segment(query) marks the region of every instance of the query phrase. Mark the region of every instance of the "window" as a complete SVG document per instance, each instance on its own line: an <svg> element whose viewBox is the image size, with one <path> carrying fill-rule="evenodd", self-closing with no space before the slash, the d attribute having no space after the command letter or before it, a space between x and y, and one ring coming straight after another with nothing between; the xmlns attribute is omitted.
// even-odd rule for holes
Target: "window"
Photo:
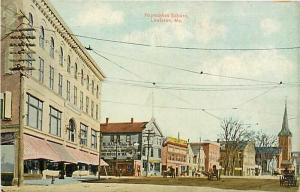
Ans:
<svg viewBox="0 0 300 192"><path fill-rule="evenodd" d="M92 80L92 93L94 96L94 80Z"/></svg>
<svg viewBox="0 0 300 192"><path fill-rule="evenodd" d="M39 46L42 48L44 48L45 40L45 35L44 28L42 25L40 28L39 42Z"/></svg>
<svg viewBox="0 0 300 192"><path fill-rule="evenodd" d="M53 89L54 85L54 67L50 66L50 70L49 81L49 85L50 89L54 90Z"/></svg>
<svg viewBox="0 0 300 192"><path fill-rule="evenodd" d="M91 101L91 116L93 119L94 115L94 101Z"/></svg>
<svg viewBox="0 0 300 192"><path fill-rule="evenodd" d="M70 101L70 81L67 80L67 100Z"/></svg>
<svg viewBox="0 0 300 192"><path fill-rule="evenodd" d="M99 110L98 112L99 108L98 110L98 104L96 104L96 112L95 117L96 115L96 120L100 119L99 118Z"/></svg>
<svg viewBox="0 0 300 192"><path fill-rule="evenodd" d="M87 90L89 90L89 76L87 74Z"/></svg>
<svg viewBox="0 0 300 192"><path fill-rule="evenodd" d="M158 158L161 158L161 150L162 149L158 148Z"/></svg>
<svg viewBox="0 0 300 192"><path fill-rule="evenodd" d="M62 65L63 65L64 60L63 55L63 49L64 48L60 47L59 60L59 64Z"/></svg>
<svg viewBox="0 0 300 192"><path fill-rule="evenodd" d="M87 135L88 127L85 125L81 123L80 126L80 144L83 145L87 146Z"/></svg>
<svg viewBox="0 0 300 192"><path fill-rule="evenodd" d="M81 71L81 84L84 85L84 73L82 68Z"/></svg>
<svg viewBox="0 0 300 192"><path fill-rule="evenodd" d="M91 148L97 149L97 132L96 131L92 129L91 132Z"/></svg>
<svg viewBox="0 0 300 192"><path fill-rule="evenodd" d="M86 97L86 113L89 113L89 97Z"/></svg>
<svg viewBox="0 0 300 192"><path fill-rule="evenodd" d="M75 64L75 69L74 76L76 80L78 76L77 72L78 74L78 66L76 62Z"/></svg>
<svg viewBox="0 0 300 192"><path fill-rule="evenodd" d="M114 142L114 135L110 135L110 142Z"/></svg>
<svg viewBox="0 0 300 192"><path fill-rule="evenodd" d="M43 83L44 81L44 60L43 59L39 57L39 81Z"/></svg>
<svg viewBox="0 0 300 192"><path fill-rule="evenodd" d="M75 142L76 128L75 121L72 119L70 119L69 122L69 126L67 128L68 140L72 142Z"/></svg>
<svg viewBox="0 0 300 192"><path fill-rule="evenodd" d="M99 96L99 86L97 84L96 89L96 98L100 97Z"/></svg>
<svg viewBox="0 0 300 192"><path fill-rule="evenodd" d="M33 128L35 128L41 130L42 128L42 124L43 106L43 102L40 100L28 94L27 105L27 125Z"/></svg>
<svg viewBox="0 0 300 192"><path fill-rule="evenodd" d="M63 77L62 74L59 73L59 77L58 86L58 92L61 97L62 95L63 81Z"/></svg>
<svg viewBox="0 0 300 192"><path fill-rule="evenodd" d="M54 135L61 136L61 112L51 106L50 107L50 133Z"/></svg>
<svg viewBox="0 0 300 192"><path fill-rule="evenodd" d="M117 135L116 142L119 143L120 143L120 135Z"/></svg>
<svg viewBox="0 0 300 192"><path fill-rule="evenodd" d="M83 110L83 93L84 92L80 91L80 110L84 111Z"/></svg>
<svg viewBox="0 0 300 192"><path fill-rule="evenodd" d="M74 86L74 105L77 105L77 88L78 87Z"/></svg>
<svg viewBox="0 0 300 192"><path fill-rule="evenodd" d="M28 74L31 75L32 75L32 70L29 70L32 68L33 56L31 53L27 53L26 55L27 57L26 61L28 69L29 67Z"/></svg>
<svg viewBox="0 0 300 192"><path fill-rule="evenodd" d="M54 58L54 40L52 36L50 39L50 57Z"/></svg>
<svg viewBox="0 0 300 192"><path fill-rule="evenodd" d="M71 71L71 62L70 55L68 55L67 66L67 72L70 73Z"/></svg>
<svg viewBox="0 0 300 192"><path fill-rule="evenodd" d="M154 149L152 147L150 153L151 151L151 157L155 156L154 155Z"/></svg>
<svg viewBox="0 0 300 192"><path fill-rule="evenodd" d="M131 135L126 135L126 141L130 146L131 142Z"/></svg>
<svg viewBox="0 0 300 192"><path fill-rule="evenodd" d="M145 156L146 154L146 148L144 147L142 151L142 155Z"/></svg>
<svg viewBox="0 0 300 192"><path fill-rule="evenodd" d="M33 29L33 17L32 13L29 12L29 18L28 16L29 24L30 28ZM28 33L28 35L32 36L33 35L33 31L31 29Z"/></svg>

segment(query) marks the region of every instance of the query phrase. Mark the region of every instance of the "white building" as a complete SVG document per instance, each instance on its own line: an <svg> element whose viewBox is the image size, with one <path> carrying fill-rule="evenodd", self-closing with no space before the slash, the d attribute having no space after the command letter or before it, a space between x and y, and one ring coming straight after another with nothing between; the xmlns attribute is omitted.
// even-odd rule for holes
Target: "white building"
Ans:
<svg viewBox="0 0 300 192"><path fill-rule="evenodd" d="M100 68L77 38L73 36L70 30L48 0L11 0L1 2L2 13L1 18L1 33L6 35L1 42L1 100L2 108L1 119L2 157L6 156L5 160L1 161L2 167L2 174L13 178L13 183L21 183L25 176L35 174L40 176L42 170L47 169L58 170L70 177L73 171L80 169L96 172L98 163L99 139L98 134L100 127L100 99L102 82L104 75ZM25 70L33 68L36 70Z"/></svg>

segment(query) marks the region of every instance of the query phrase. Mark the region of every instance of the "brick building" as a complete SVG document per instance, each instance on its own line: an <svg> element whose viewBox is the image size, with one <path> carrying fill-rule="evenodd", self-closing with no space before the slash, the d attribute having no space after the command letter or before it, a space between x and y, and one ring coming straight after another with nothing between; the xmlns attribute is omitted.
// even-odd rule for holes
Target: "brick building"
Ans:
<svg viewBox="0 0 300 192"><path fill-rule="evenodd" d="M164 142L163 144L162 155L162 171L168 170L169 167L173 167L175 171L176 176L186 175L188 171L188 165L186 159L187 159L188 151L188 145L186 140L180 139L173 137L167 137Z"/></svg>

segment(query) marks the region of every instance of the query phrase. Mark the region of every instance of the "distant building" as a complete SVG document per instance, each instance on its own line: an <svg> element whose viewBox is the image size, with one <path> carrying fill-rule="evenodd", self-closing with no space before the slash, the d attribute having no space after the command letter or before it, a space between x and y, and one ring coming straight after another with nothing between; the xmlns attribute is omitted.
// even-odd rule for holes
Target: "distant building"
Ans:
<svg viewBox="0 0 300 192"><path fill-rule="evenodd" d="M277 169L280 167L282 159L282 152L281 148L277 147L256 147L255 150L256 150L256 154L255 158L256 164L257 165L260 167L261 174L270 174L272 175L276 170L276 172L280 170Z"/></svg>
<svg viewBox="0 0 300 192"><path fill-rule="evenodd" d="M292 146L292 140L291 142L292 134L290 130L289 131L287 112L287 105L285 102L285 108L282 125L282 128L278 135L279 141L279 146L282 150L282 160L280 168L282 170L286 168L292 169L293 165L292 164L291 158Z"/></svg>
<svg viewBox="0 0 300 192"><path fill-rule="evenodd" d="M154 119L152 119L148 122L134 122L133 117L130 122L118 123L108 123L109 119L106 117L106 123L101 124L102 142L102 157L110 166L108 170L108 175L118 175L120 171L122 175L137 176L146 175L146 170L148 167L148 175L161 175L161 148L163 140L163 136L161 131ZM148 143L148 139L145 134L150 130L151 134L149 138L149 161L147 167Z"/></svg>
<svg viewBox="0 0 300 192"><path fill-rule="evenodd" d="M200 143L203 148L205 156L205 171L211 171L214 165L217 166L218 169L220 165L219 163L220 157L220 143L212 141L204 141Z"/></svg>
<svg viewBox="0 0 300 192"><path fill-rule="evenodd" d="M299 151L297 152L292 152L292 158L294 161L296 165L295 166L295 171L297 175L300 175L300 152Z"/></svg>
<svg viewBox="0 0 300 192"><path fill-rule="evenodd" d="M235 155L229 158L233 159L234 158L235 160L232 165L233 166L233 170L231 171L231 175L237 175L244 176L255 175L255 166L256 168L255 159L255 146L254 142L236 142L233 141L229 142L221 142L221 158L220 162L222 167L224 167L224 160L226 157L226 152L225 154L226 149L226 145L236 145L236 148L237 152L233 154Z"/></svg>
<svg viewBox="0 0 300 192"><path fill-rule="evenodd" d="M200 143L188 143L188 155L187 159L188 167L188 175L191 176L192 176L192 173L196 171L198 172L200 171L204 171L205 169L205 154L203 148Z"/></svg>
<svg viewBox="0 0 300 192"><path fill-rule="evenodd" d="M187 173L187 165L188 167L186 160L188 152L188 145L186 140L181 139L173 137L167 137L164 142L163 144L162 155L162 171L168 170L169 167L173 167L175 171L176 176L186 175Z"/></svg>

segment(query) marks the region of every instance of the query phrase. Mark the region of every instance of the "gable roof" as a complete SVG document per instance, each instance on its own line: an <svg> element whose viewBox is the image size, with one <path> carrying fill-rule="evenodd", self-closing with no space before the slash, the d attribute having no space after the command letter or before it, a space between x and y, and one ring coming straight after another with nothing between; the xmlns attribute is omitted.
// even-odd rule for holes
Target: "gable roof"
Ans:
<svg viewBox="0 0 300 192"><path fill-rule="evenodd" d="M133 133L142 132L145 128L145 127L148 122L132 122L134 123L128 122L122 122L120 123L104 123L100 125L100 129L102 133Z"/></svg>
<svg viewBox="0 0 300 192"><path fill-rule="evenodd" d="M255 150L257 154L263 154L261 153L266 154L277 155L281 153L281 148L279 147L255 147Z"/></svg>

